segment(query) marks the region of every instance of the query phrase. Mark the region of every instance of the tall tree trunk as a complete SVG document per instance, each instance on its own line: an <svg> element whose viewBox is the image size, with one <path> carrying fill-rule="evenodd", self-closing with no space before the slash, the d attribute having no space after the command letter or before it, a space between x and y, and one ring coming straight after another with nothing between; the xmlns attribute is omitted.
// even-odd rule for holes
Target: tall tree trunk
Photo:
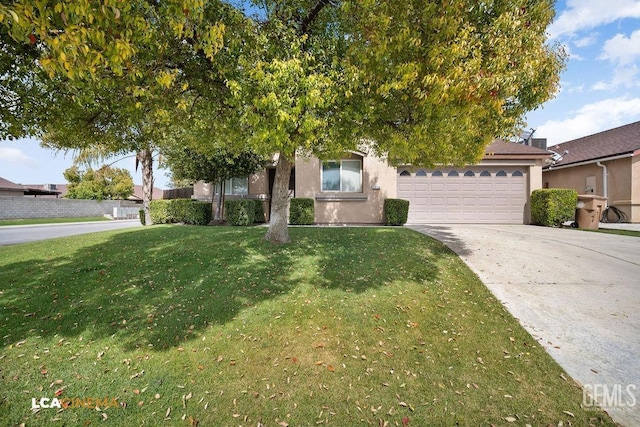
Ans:
<svg viewBox="0 0 640 427"><path fill-rule="evenodd" d="M289 184L293 163L292 159L287 158L285 154L281 152L278 157L276 165L275 179L271 196L271 207L269 227L264 239L272 243L286 243L290 242L288 230L287 211L289 201Z"/></svg>
<svg viewBox="0 0 640 427"><path fill-rule="evenodd" d="M137 152L137 160L140 164L142 169L142 179L143 201L143 205L145 217L145 224L150 225L152 224L150 213L150 203L153 197L153 164L152 151L149 149L143 149Z"/></svg>

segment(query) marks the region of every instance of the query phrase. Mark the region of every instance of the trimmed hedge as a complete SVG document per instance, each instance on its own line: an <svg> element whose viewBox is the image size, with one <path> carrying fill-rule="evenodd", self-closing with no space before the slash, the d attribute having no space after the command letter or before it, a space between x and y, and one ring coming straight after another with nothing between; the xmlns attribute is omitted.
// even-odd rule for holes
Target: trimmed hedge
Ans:
<svg viewBox="0 0 640 427"><path fill-rule="evenodd" d="M289 224L294 225L313 225L315 220L314 200L310 198L294 198L290 200Z"/></svg>
<svg viewBox="0 0 640 427"><path fill-rule="evenodd" d="M208 202L192 201L186 208L185 216L183 222L187 224L196 225L201 225L206 226L211 222L212 218L212 205Z"/></svg>
<svg viewBox="0 0 640 427"><path fill-rule="evenodd" d="M554 188L552 189L540 189L532 191L531 200L531 215L533 224L548 226L560 226L564 221L574 221L578 195L576 191L572 189Z"/></svg>
<svg viewBox="0 0 640 427"><path fill-rule="evenodd" d="M407 222L409 206L409 201L402 199L384 199L384 224L392 226L399 226L403 225Z"/></svg>
<svg viewBox="0 0 640 427"><path fill-rule="evenodd" d="M141 224L141 225L145 226L146 224L145 210L143 209L139 209L139 217Z"/></svg>
<svg viewBox="0 0 640 427"><path fill-rule="evenodd" d="M262 200L256 199L253 200L255 209L254 216L254 222L257 223L262 223L266 222L264 208Z"/></svg>
<svg viewBox="0 0 640 427"><path fill-rule="evenodd" d="M188 199L172 199L170 200L152 200L150 204L150 214L153 224L182 223L196 225L207 225L211 220L211 204L207 202L201 202Z"/></svg>
<svg viewBox="0 0 640 427"><path fill-rule="evenodd" d="M173 222L169 215L169 206L170 200L152 200L149 206L150 210L150 214L151 220L153 224L164 224Z"/></svg>
<svg viewBox="0 0 640 427"><path fill-rule="evenodd" d="M256 209L254 200L248 199L242 199L240 200L225 200L224 205L226 218L229 225L240 226L248 226L254 223Z"/></svg>

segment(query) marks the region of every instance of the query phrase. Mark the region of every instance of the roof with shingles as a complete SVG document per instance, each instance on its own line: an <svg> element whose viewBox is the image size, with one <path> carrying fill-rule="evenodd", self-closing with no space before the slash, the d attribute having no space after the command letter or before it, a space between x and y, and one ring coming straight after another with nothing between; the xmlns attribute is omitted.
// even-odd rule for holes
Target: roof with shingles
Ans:
<svg viewBox="0 0 640 427"><path fill-rule="evenodd" d="M16 184L8 180L1 177L0 178L0 189L9 189L14 190L12 189L19 190L25 190L25 186L18 184Z"/></svg>
<svg viewBox="0 0 640 427"><path fill-rule="evenodd" d="M485 156L499 155L510 156L508 155L521 156L543 156L547 157L551 154L548 151L535 147L523 144L506 141L499 139L497 139L490 143L485 150Z"/></svg>
<svg viewBox="0 0 640 427"><path fill-rule="evenodd" d="M549 149L561 155L563 159L556 162L554 166L560 166L587 161L602 159L627 154L631 155L640 150L640 121L608 130L573 140L549 147Z"/></svg>

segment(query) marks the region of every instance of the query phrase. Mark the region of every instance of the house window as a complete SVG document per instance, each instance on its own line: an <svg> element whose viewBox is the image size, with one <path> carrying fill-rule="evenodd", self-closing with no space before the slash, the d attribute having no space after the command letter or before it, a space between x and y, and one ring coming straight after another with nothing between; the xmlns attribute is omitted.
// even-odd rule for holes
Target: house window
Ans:
<svg viewBox="0 0 640 427"><path fill-rule="evenodd" d="M520 171L514 171L512 174L512 176L522 177L523 175L524 174Z"/></svg>
<svg viewBox="0 0 640 427"><path fill-rule="evenodd" d="M442 177L443 175L443 173L441 171L437 170L432 173L433 178L434 177Z"/></svg>
<svg viewBox="0 0 640 427"><path fill-rule="evenodd" d="M485 170L486 171L482 171L480 174L481 177L490 177L491 175L491 173L490 172Z"/></svg>
<svg viewBox="0 0 640 427"><path fill-rule="evenodd" d="M451 171L446 175L450 177L455 177L459 176L459 173L457 171L453 170L454 171Z"/></svg>
<svg viewBox="0 0 640 427"><path fill-rule="evenodd" d="M464 174L465 177L474 177L475 175L476 174L472 171L471 170L467 170Z"/></svg>
<svg viewBox="0 0 640 427"><path fill-rule="evenodd" d="M248 195L248 177L243 178L233 178L227 179L224 183L224 187L225 195ZM216 194L220 194L220 186L218 185L216 189Z"/></svg>
<svg viewBox="0 0 640 427"><path fill-rule="evenodd" d="M322 174L321 179L323 192L333 191L340 192L362 192L362 164L360 160L342 160L340 161L328 161L322 163Z"/></svg>
<svg viewBox="0 0 640 427"><path fill-rule="evenodd" d="M411 176L410 172L406 170L403 170L400 174L400 176Z"/></svg>
<svg viewBox="0 0 640 427"><path fill-rule="evenodd" d="M422 170L419 170L416 174L417 177L426 177L427 175L426 171Z"/></svg>
<svg viewBox="0 0 640 427"><path fill-rule="evenodd" d="M505 171L501 170L496 173L497 178L498 177L506 177L507 175L507 173Z"/></svg>

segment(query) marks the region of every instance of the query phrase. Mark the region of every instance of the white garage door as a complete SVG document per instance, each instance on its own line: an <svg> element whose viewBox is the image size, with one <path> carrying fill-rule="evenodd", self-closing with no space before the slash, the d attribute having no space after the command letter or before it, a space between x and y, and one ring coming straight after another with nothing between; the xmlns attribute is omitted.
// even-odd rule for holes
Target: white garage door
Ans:
<svg viewBox="0 0 640 427"><path fill-rule="evenodd" d="M499 223L522 224L524 220L524 209L527 198L526 168L494 167L481 167L430 169L419 169L399 168L397 198L410 200L408 222L421 223Z"/></svg>

